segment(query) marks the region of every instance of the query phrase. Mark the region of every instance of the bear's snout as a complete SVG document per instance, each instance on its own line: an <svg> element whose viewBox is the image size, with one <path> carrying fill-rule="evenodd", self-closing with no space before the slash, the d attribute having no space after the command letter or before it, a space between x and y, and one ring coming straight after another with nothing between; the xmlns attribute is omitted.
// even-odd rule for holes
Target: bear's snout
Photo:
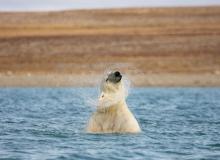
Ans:
<svg viewBox="0 0 220 160"><path fill-rule="evenodd" d="M117 77L120 77L121 75L119 71L117 71L113 74Z"/></svg>
<svg viewBox="0 0 220 160"><path fill-rule="evenodd" d="M109 81L115 83L117 83L121 81L122 77L121 73L118 71L114 71L116 72L112 72L108 75L108 79L107 77L106 82Z"/></svg>

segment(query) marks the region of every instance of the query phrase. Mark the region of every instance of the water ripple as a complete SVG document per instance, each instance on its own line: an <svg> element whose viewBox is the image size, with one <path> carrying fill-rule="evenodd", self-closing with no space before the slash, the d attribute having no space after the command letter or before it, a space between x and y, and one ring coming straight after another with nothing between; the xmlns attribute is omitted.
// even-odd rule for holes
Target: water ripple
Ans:
<svg viewBox="0 0 220 160"><path fill-rule="evenodd" d="M145 159L154 160L163 159L167 160L178 159L184 160L215 159L220 159L220 123L220 88L138 88L132 89L127 101L130 108L138 120L142 128L142 133L138 134L109 134L105 135L99 134L87 134L84 130L87 121L93 109L90 105L87 100L97 96L97 90L93 88L0 88L0 159L22 159L26 160L51 159L63 160L76 159L118 159L122 160L129 159Z"/></svg>

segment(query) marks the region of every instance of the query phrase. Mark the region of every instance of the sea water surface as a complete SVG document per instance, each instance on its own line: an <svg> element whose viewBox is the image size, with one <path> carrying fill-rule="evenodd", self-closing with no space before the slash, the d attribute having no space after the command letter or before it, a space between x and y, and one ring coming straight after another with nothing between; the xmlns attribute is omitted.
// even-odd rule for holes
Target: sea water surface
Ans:
<svg viewBox="0 0 220 160"><path fill-rule="evenodd" d="M143 132L139 134L89 134L85 133L85 127L90 115L95 108L88 102L89 99L98 97L96 88L0 88L0 159L32 160L57 159L129 159L135 160L137 159L156 160L206 160L216 160L220 159L220 88L132 88L129 97L128 95L127 102L130 108L139 122Z"/></svg>

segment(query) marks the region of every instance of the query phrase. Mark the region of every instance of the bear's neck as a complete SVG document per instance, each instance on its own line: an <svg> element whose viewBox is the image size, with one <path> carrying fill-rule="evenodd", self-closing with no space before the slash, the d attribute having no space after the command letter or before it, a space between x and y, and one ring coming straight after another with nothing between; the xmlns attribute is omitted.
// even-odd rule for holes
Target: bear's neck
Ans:
<svg viewBox="0 0 220 160"><path fill-rule="evenodd" d="M111 106L104 108L98 109L98 112L105 113L116 113L121 110L126 109L126 105L127 106L125 101L123 100L124 101L119 101L119 102Z"/></svg>

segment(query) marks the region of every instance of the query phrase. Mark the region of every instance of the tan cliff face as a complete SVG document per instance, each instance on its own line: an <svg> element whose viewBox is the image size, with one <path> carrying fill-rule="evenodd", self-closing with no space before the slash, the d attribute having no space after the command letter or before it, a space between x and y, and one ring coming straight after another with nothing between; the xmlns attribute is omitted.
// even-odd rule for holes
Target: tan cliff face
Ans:
<svg viewBox="0 0 220 160"><path fill-rule="evenodd" d="M99 81L95 79L100 77L106 69L113 67L119 68L122 72L127 74L136 86L144 86L148 85L152 86L191 86L195 85L204 86L216 86L220 85L220 52L220 11L219 7L203 7L199 8L162 8L148 9L144 8L134 9L83 10L75 11L52 12L32 13L18 13L0 12L0 78L1 86L22 85L46 86L50 85L54 86L93 85ZM94 77L90 79L87 77Z"/></svg>

